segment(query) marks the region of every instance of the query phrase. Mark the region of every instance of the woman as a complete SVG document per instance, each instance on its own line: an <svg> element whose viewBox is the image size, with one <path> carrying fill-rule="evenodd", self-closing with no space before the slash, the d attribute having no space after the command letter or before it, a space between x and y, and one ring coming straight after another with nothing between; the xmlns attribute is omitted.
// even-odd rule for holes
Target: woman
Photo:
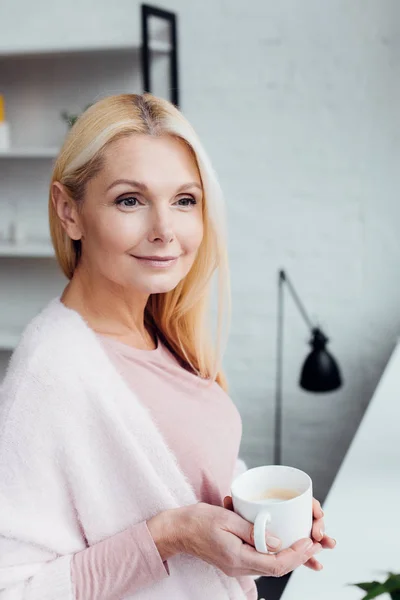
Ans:
<svg viewBox="0 0 400 600"><path fill-rule="evenodd" d="M227 395L225 380L220 369L220 342L214 348L207 330L208 298L212 274L218 267L220 293L227 284L227 263L221 190L197 136L178 110L168 102L147 94L113 96L95 103L79 118L69 134L54 166L49 204L51 236L59 265L69 281L61 296L53 299L28 325L11 359L1 390L0 503L0 589L5 600L95 600L116 598L237 600L256 597L255 576L285 574L303 563L314 569L322 568L313 556L323 547L333 547L334 541L323 534L322 510L315 501L313 537L273 556L255 552L252 525L231 511L229 489L236 470L241 433L240 415ZM266 538L271 550L279 549L279 540Z"/></svg>

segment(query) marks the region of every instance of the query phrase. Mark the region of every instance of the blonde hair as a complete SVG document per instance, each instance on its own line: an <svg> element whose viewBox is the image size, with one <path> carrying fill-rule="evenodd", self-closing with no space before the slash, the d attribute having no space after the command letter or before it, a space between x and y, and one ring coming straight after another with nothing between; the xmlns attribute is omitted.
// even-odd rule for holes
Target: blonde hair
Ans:
<svg viewBox="0 0 400 600"><path fill-rule="evenodd" d="M226 380L221 369L222 357L226 342L230 319L230 297L224 201L218 181L209 159L193 128L177 108L165 100L146 93L142 95L126 94L107 97L95 103L80 116L68 134L54 166L51 180L49 203L49 222L51 236L58 264L68 279L72 279L81 255L81 242L71 239L63 228L52 201L52 183L57 181L64 185L73 201L82 209L86 184L102 169L104 152L114 140L133 134L145 134L153 136L171 135L185 142L197 163L203 187L203 239L191 269L184 279L171 291L150 296L145 309L145 321L153 327L183 365L205 379L215 380L223 389L227 389ZM212 335L210 299L213 273L218 270L218 308L216 340Z"/></svg>

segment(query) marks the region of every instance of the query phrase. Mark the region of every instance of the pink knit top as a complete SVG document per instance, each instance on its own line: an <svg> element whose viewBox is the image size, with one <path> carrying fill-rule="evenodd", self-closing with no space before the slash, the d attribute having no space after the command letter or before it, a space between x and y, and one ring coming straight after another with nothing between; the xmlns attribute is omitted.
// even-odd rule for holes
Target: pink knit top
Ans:
<svg viewBox="0 0 400 600"><path fill-rule="evenodd" d="M199 501L222 506L224 497L230 494L230 487L238 454L242 430L240 415L230 398L216 383L212 385L184 369L169 350L159 341L156 350L140 350L104 335L96 335L116 368L134 393L147 408L169 447L175 455L182 470L191 484ZM167 561L163 563L145 521L116 534L74 555L71 568L76 600L86 600L97 597L112 598L116 588L125 596L133 594L142 588L153 584L169 575ZM254 580L250 577L243 577L239 580L248 600L256 600L257 592Z"/></svg>

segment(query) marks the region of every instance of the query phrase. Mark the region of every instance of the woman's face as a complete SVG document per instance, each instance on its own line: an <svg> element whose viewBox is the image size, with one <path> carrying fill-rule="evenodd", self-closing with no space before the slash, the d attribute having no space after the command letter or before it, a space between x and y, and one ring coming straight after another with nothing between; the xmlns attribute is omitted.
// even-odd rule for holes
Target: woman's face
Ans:
<svg viewBox="0 0 400 600"><path fill-rule="evenodd" d="M112 143L106 150L104 168L87 184L82 212L80 218L82 237L82 260L86 267L95 272L116 286L146 294L160 293L172 290L187 274L192 266L203 237L202 198L201 180L195 160L184 142L170 136L158 137L135 134Z"/></svg>

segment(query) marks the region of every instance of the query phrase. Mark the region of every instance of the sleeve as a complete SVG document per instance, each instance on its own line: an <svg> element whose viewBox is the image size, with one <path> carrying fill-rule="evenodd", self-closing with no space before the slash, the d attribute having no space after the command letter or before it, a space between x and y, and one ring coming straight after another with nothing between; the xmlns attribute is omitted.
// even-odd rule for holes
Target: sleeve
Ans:
<svg viewBox="0 0 400 600"><path fill-rule="evenodd" d="M160 581L169 575L167 563L162 561L156 546L145 521L127 529L82 551L75 554L72 560L72 575L76 600L103 600L112 597L122 597L134 593L142 588Z"/></svg>
<svg viewBox="0 0 400 600"><path fill-rule="evenodd" d="M238 581L242 588L244 595L245 593L246 600L257 600L258 596L257 586L256 585L253 576L242 576L238 577Z"/></svg>
<svg viewBox="0 0 400 600"><path fill-rule="evenodd" d="M169 576L168 563L163 563L145 521L72 555L68 555L39 563L36 569L33 563L19 563L33 552L16 541L6 544L2 538L0 546L1 568L1 579L0 600L88 600L103 600L113 597L124 597ZM20 580L16 582L16 574ZM40 560L39 555L34 556ZM18 573L16 561L19 567Z"/></svg>
<svg viewBox="0 0 400 600"><path fill-rule="evenodd" d="M60 470L57 466L57 457L52 441L54 437L50 428L46 428L43 416L46 411L38 409L40 403L19 384L6 390L3 383L0 389L0 600L74 600L70 569L73 548L81 548L79 535L67 495L60 485Z"/></svg>
<svg viewBox="0 0 400 600"><path fill-rule="evenodd" d="M54 411L47 403L49 399L45 393L34 398L37 388L19 389L12 396L0 385L0 600L103 600L112 597L121 597L134 590L169 576L168 566L162 560L145 522L134 525L89 547L84 537L70 489L63 473L63 440L74 433L66 425L66 413L59 404Z"/></svg>

